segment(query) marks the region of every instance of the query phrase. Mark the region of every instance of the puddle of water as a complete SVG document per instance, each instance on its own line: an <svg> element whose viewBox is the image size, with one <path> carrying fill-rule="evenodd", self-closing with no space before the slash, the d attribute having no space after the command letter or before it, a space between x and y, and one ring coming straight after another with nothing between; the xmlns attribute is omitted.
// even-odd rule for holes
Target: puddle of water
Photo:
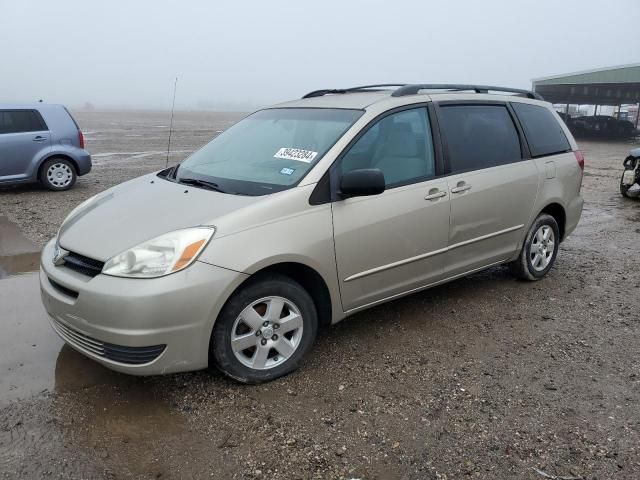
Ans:
<svg viewBox="0 0 640 480"><path fill-rule="evenodd" d="M45 418L55 417L64 420L61 425L65 446L70 442L88 452L89 458L101 452L108 452L110 468L124 476L140 478L148 476L149 472L166 478L173 468L162 459L164 449L174 450L178 446L201 444L188 429L184 416L174 410L162 397L156 382L111 371L64 344L52 330L40 298L38 273L34 272L0 279L0 408L40 394L46 390L61 394L54 397L53 410L44 413ZM17 456L24 454L23 427L15 425L10 432L0 432L0 457L6 453ZM31 448L46 450L52 448L50 442L60 440L51 424L41 422L28 432L34 443ZM78 415L83 419L78 423Z"/></svg>
<svg viewBox="0 0 640 480"><path fill-rule="evenodd" d="M40 300L38 274L33 273L11 277L0 280L0 404L28 396L53 387L56 359L63 343L55 334L49 325L45 312Z"/></svg>
<svg viewBox="0 0 640 480"><path fill-rule="evenodd" d="M58 391L73 390L104 383L120 383L120 375L107 369L78 353L63 343L50 327L47 315L41 302L38 273L40 249L22 235L18 228L4 217L0 217L0 405L21 398L25 398L43 391L54 389Z"/></svg>
<svg viewBox="0 0 640 480"><path fill-rule="evenodd" d="M38 269L40 248L25 237L22 234L15 224L11 223L4 217L0 217L0 280L14 274L34 271Z"/></svg>
<svg viewBox="0 0 640 480"><path fill-rule="evenodd" d="M40 252L32 252L34 253L29 253L7 256L0 256L0 279L6 278L10 275L28 272L32 272L38 269L39 265L39 260Z"/></svg>
<svg viewBox="0 0 640 480"><path fill-rule="evenodd" d="M133 378L107 369L69 347L56 335L50 326L46 313L40 299L39 281L37 272L10 277L0 280L0 405L37 394L45 390L65 391L76 390L102 384L117 385L124 385Z"/></svg>

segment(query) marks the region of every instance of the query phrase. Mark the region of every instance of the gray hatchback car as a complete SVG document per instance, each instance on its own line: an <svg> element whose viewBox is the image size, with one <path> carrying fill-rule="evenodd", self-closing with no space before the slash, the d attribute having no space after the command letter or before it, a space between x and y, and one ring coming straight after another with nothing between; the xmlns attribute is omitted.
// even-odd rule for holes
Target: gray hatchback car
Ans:
<svg viewBox="0 0 640 480"><path fill-rule="evenodd" d="M90 154L84 150L84 138L82 132L68 110L62 105L37 103L16 105L0 104L0 185L39 182L51 190L67 190L73 186L77 177L88 173L92 166Z"/></svg>
<svg viewBox="0 0 640 480"><path fill-rule="evenodd" d="M56 332L72 347L112 369L141 375L193 370L213 365L241 382L269 381L294 370L312 345L319 326L334 323L358 311L497 265L507 263L519 278L541 280L553 266L560 244L577 226L584 203L580 194L584 159L568 129L549 104L531 92L493 87L454 85L407 85L394 89L379 87L316 91L298 100L257 111L232 127L178 165L120 184L84 202L71 213L42 252L40 280L43 302ZM504 90L511 95L488 94L489 90Z"/></svg>

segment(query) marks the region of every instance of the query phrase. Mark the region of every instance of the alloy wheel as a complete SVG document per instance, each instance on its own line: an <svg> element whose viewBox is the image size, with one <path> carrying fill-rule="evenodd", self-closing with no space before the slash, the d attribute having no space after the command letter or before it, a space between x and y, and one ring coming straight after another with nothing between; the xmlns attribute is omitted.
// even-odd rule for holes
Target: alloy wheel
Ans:
<svg viewBox="0 0 640 480"><path fill-rule="evenodd" d="M303 333L303 319L299 308L291 301L285 298L277 296L270 296L259 299L243 309L233 324L231 335L231 345L234 356L244 365L255 370L267 370L283 364L291 357L300 345Z"/></svg>
<svg viewBox="0 0 640 480"><path fill-rule="evenodd" d="M555 238L553 230L550 225L542 225L536 232L533 237L529 255L530 262L534 270L539 271L545 270L551 261L555 250Z"/></svg>

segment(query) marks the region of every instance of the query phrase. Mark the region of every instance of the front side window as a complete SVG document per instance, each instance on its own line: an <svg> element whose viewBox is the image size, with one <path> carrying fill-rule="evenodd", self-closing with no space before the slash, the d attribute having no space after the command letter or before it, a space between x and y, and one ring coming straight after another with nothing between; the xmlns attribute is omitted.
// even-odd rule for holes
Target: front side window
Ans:
<svg viewBox="0 0 640 480"><path fill-rule="evenodd" d="M522 158L519 138L515 125L505 105L447 105L441 107L441 128L446 140L452 173L488 168L518 161Z"/></svg>
<svg viewBox="0 0 640 480"><path fill-rule="evenodd" d="M39 114L33 110L0 110L0 134L32 132L47 130Z"/></svg>
<svg viewBox="0 0 640 480"><path fill-rule="evenodd" d="M300 181L346 131L362 114L362 110L316 108L279 108L259 111L251 115L224 132L180 164L174 175L176 181L183 183L197 181L202 185L228 193L248 195L263 195L290 188Z"/></svg>
<svg viewBox="0 0 640 480"><path fill-rule="evenodd" d="M533 157L556 154L570 151L571 147L558 120L549 109L540 106L514 102L512 105L522 125Z"/></svg>
<svg viewBox="0 0 640 480"><path fill-rule="evenodd" d="M428 115L425 107L415 109L405 110L389 115L380 120L367 130L350 149L342 159L340 165L341 174L358 169L380 169L384 174L386 186L391 187L418 181L435 176L435 165L433 145Z"/></svg>

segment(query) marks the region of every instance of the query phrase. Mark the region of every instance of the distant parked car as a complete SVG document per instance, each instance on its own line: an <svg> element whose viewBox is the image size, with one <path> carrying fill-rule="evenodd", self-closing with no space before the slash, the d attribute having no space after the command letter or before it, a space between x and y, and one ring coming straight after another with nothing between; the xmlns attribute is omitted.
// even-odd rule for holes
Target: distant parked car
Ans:
<svg viewBox="0 0 640 480"><path fill-rule="evenodd" d="M574 119L570 115L563 112L555 111L558 115L572 132L574 132L574 127L573 129L574 123Z"/></svg>
<svg viewBox="0 0 640 480"><path fill-rule="evenodd" d="M635 128L632 122L625 120L619 120L614 117L602 115L586 116L574 118L569 125L575 135L589 136L616 137L628 137L634 134Z"/></svg>
<svg viewBox="0 0 640 480"><path fill-rule="evenodd" d="M92 166L90 154L84 150L84 138L82 132L69 112L64 106L39 103L30 105L8 105L0 104L0 185L39 182L51 190L67 190L73 186L77 177L88 173Z"/></svg>
<svg viewBox="0 0 640 480"><path fill-rule="evenodd" d="M640 198L640 148L637 148L630 151L629 156L624 160L623 165L625 169L620 182L620 190L623 196L630 198Z"/></svg>

